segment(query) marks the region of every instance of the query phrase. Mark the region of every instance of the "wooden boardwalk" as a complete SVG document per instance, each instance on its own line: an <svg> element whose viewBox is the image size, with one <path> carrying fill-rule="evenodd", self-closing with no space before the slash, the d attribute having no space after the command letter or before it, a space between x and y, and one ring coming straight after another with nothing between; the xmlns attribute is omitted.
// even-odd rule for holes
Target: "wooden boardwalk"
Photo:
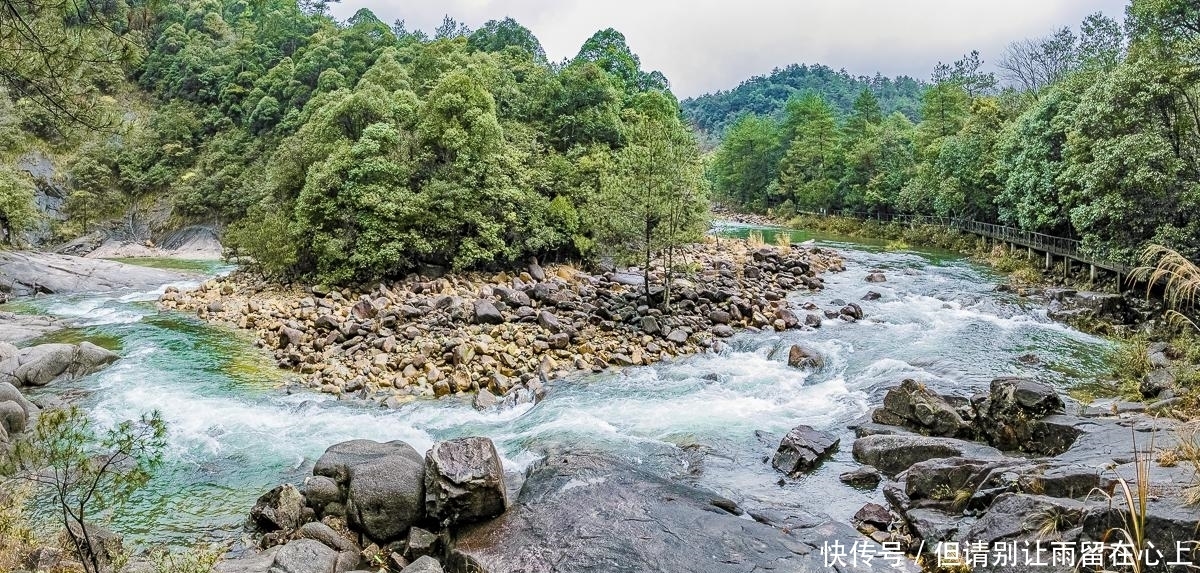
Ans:
<svg viewBox="0 0 1200 573"><path fill-rule="evenodd" d="M1134 268L1126 264L1097 258L1089 255L1081 249L1079 240L1033 232L1007 226L966 219L912 215L879 215L851 212L817 213L807 212L803 214L819 216L837 216L865 220L874 220L912 225L930 225L956 230L1006 244L1011 248L1022 247L1026 249L1028 256L1045 255L1045 269L1052 270L1056 257L1062 259L1065 272L1069 273L1073 262L1088 266L1091 278L1095 281L1097 269L1103 269L1116 274L1120 285Z"/></svg>

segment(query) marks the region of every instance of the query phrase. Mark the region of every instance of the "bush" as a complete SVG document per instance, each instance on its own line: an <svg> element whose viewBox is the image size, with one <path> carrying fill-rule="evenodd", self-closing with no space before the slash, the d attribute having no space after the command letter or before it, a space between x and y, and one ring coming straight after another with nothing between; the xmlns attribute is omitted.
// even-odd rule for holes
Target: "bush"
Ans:
<svg viewBox="0 0 1200 573"><path fill-rule="evenodd" d="M285 276L297 262L298 258L296 245L291 235L288 213L290 209L264 204L260 204L251 208L246 217L228 228L224 237L229 253L236 257L249 257L250 261L243 261L268 276L278 278Z"/></svg>
<svg viewBox="0 0 1200 573"><path fill-rule="evenodd" d="M39 218L38 213L34 205L34 191L33 184L26 175L8 167L0 166L0 243L5 243L11 246L18 246L22 243L21 235L34 228Z"/></svg>

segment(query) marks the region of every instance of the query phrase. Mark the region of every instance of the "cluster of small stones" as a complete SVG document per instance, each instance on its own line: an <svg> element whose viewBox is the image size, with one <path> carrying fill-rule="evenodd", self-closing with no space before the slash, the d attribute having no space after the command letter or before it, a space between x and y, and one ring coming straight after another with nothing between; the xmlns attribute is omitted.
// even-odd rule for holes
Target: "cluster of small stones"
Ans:
<svg viewBox="0 0 1200 573"><path fill-rule="evenodd" d="M821 317L792 309L785 297L789 291L823 289L820 271L842 270L842 260L829 250L803 245L754 247L739 239L712 239L684 248L678 259L699 270L675 277L670 290L671 313L661 312L663 268L651 269L651 300L647 300L640 270L587 274L568 266L542 267L534 263L518 275L470 273L428 278L414 275L397 282L379 284L363 293L315 287L279 286L244 272L208 281L192 292L169 288L160 299L160 307L197 313L203 319L252 331L259 345L273 350L280 367L299 372L306 384L323 392L379 401L394 407L414 398L476 392L476 406L489 407L500 401L519 403L537 399L545 381L579 371L599 372L611 367L646 365L672 357L709 350L738 328L779 330L820 327Z"/></svg>

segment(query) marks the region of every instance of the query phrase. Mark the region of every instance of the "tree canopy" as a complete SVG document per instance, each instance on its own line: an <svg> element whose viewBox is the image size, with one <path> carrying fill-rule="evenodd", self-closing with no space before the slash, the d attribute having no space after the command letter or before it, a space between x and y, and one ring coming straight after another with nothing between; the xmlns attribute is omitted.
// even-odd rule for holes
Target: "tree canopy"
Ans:
<svg viewBox="0 0 1200 573"><path fill-rule="evenodd" d="M1087 17L1077 29L1061 28L1044 37L1013 42L999 61L1000 81L987 71L982 56L975 51L949 64L939 63L919 93L919 115L894 114L876 89L863 89L853 98L816 89L792 96L781 108L749 102L723 111L734 118L712 160L708 174L719 200L747 209L787 214L795 210L922 214L979 219L1082 240L1085 248L1094 255L1132 262L1144 243L1165 244L1194 258L1200 254L1200 226L1190 214L1200 208L1200 119L1195 112L1200 96L1200 77L1194 71L1200 60L1200 11L1176 0L1133 0L1125 27L1099 13ZM703 127L713 101L734 101L771 82L757 77L732 92L684 104Z"/></svg>

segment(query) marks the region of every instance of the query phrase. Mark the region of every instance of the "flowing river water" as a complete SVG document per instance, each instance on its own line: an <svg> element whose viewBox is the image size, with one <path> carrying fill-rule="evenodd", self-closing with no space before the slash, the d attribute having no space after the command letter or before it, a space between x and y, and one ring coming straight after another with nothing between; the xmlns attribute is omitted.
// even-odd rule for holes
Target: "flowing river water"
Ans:
<svg viewBox="0 0 1200 573"><path fill-rule="evenodd" d="M75 327L51 336L55 340L88 339L119 351L124 358L105 371L43 392L71 392L96 421L109 425L157 409L170 427L165 466L114 526L139 543L189 544L197 539L238 532L257 495L284 481L300 482L327 446L347 439L404 440L423 452L436 440L480 434L495 440L510 475L518 479L522 469L548 451L577 448L605 450L728 496L747 508L796 508L845 520L867 501L878 501L879 494L853 490L839 483L837 475L854 467L847 425L880 401L884 390L905 378L919 378L937 390L970 395L997 375L1028 375L1063 387L1099 374L1108 343L1049 320L1040 306L994 290L1003 277L953 254L890 249L883 245L792 232L793 240L818 239L818 244L838 249L847 259L846 272L825 274L827 289L821 293L793 292L789 297L797 306L809 300L828 309L834 299L860 302L868 318L854 325L833 319L816 331L737 334L725 350L646 367L576 377L554 383L543 402L500 411L478 412L465 400L419 401L391 411L305 392L289 394L279 388L286 375L242 333L201 322L193 316L155 310L158 292L40 298L20 303L22 309L63 318ZM783 434L799 423L840 434L842 450L816 472L797 480L785 480L765 461ZM806 373L786 366L787 349L797 342L818 350L827 358L824 369ZM872 268L886 272L886 283L869 284L863 278ZM751 227L727 224L718 233L743 236ZM869 289L883 295L876 301L859 301ZM219 273L220 265L201 265L195 269Z"/></svg>

